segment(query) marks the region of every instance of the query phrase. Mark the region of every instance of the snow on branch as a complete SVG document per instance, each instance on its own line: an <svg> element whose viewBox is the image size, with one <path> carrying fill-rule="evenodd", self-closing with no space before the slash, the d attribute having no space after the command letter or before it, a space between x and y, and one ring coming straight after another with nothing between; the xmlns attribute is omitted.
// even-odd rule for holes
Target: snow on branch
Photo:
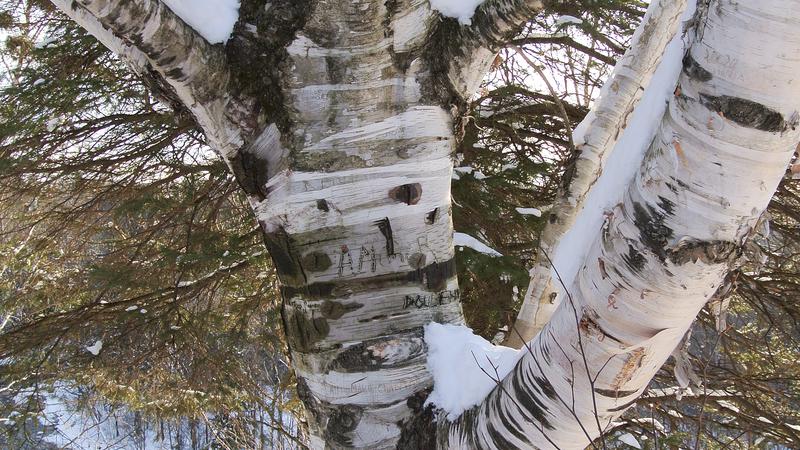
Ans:
<svg viewBox="0 0 800 450"><path fill-rule="evenodd" d="M128 0L123 2L110 0L51 0L53 4L87 30L106 46L119 55L140 74L156 73L174 90L177 97L191 112L208 137L210 144L224 155L233 155L244 143L243 120L235 117L248 109L232 97L229 88L230 76L223 47L211 44L165 4L158 0Z"/></svg>

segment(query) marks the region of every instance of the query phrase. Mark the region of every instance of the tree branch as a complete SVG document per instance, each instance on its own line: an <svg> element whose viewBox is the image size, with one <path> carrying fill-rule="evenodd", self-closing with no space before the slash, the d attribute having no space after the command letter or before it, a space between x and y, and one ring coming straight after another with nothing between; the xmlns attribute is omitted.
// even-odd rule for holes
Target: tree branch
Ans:
<svg viewBox="0 0 800 450"><path fill-rule="evenodd" d="M230 89L230 75L222 46L212 46L161 2L157 0L129 0L122 2L107 0L51 0L55 5L128 63L138 73L143 75L154 70L175 91L175 95L189 108L198 123L205 132L210 144L224 156L232 156L245 144L248 135L252 133L253 120L249 118L250 110L245 103L233 96Z"/></svg>

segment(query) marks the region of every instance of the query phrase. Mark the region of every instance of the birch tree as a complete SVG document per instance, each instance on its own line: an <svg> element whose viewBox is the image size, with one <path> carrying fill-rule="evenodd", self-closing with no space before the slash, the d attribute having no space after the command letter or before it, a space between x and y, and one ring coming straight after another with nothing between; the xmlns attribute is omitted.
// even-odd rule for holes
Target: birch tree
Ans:
<svg viewBox="0 0 800 450"><path fill-rule="evenodd" d="M427 1L271 2L243 1L234 34L225 46L212 44L159 0L52 0L56 5L160 88L169 101L187 109L246 193L281 281L284 324L301 397L307 409L312 447L351 448L438 447L467 448L582 448L598 436L635 400L681 339L705 301L715 293L771 197L798 142L796 106L800 92L790 86L799 64L796 0L769 0L754 6L721 0L699 6L679 83L638 173L598 233L573 284L564 287L565 299L518 364L482 404L451 422L442 417L435 425L424 401L431 383L421 327L430 322L463 324L455 275L450 206L451 153L460 137L465 106L502 42L546 5L534 0L487 0L466 21L443 18Z"/></svg>

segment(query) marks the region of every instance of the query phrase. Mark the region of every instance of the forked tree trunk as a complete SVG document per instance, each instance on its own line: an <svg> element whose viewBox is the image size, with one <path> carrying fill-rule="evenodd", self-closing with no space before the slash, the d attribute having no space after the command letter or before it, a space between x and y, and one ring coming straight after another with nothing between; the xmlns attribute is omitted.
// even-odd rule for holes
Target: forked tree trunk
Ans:
<svg viewBox="0 0 800 450"><path fill-rule="evenodd" d="M126 57L136 71L171 86L174 101L186 104L249 196L282 285L283 317L300 395L308 412L312 448L395 448L405 426L406 440L433 439L432 429L413 430L406 426L420 410L433 381L427 371L422 326L431 322L463 324L455 267L450 205L451 157L456 145L457 120L466 105L466 97L477 88L496 51L490 50L504 35L525 22L542 5L536 0L494 0L483 5L470 28L440 17L425 0L315 2L275 2L267 9L258 1L243 2L238 33L225 49L207 44L158 1L53 0L59 6L113 50ZM203 65L228 57L228 65Z"/></svg>
<svg viewBox="0 0 800 450"><path fill-rule="evenodd" d="M548 220L540 238L540 251L535 266L530 270L531 279L512 331L507 336L505 345L520 348L529 341L544 327L563 298L552 275L553 269L547 255L555 255L555 249L562 236L569 230L584 207L589 192L599 178L614 146L626 128L632 114L654 74L669 43L675 35L687 0L658 0L651 3L631 42L631 46L617 64L611 76L605 83L600 96L587 116L576 129L573 137L577 153L571 173L548 214Z"/></svg>
<svg viewBox="0 0 800 450"><path fill-rule="evenodd" d="M574 301L562 305L531 351L483 404L451 424L441 419L437 432L419 411L431 384L421 327L430 322L463 323L453 257L450 193L451 159L466 98L476 88L500 40L542 6L538 0L487 0L468 26L440 18L425 0L297 1L244 1L236 35L226 48L208 45L157 0L52 0L63 10L131 62L135 70L166 89L169 99L189 109L248 194L282 283L284 324L315 448L429 448L437 438L441 447L466 448L582 447L598 433L594 412L603 428L641 392L718 284L736 250L772 193L798 137L789 127L797 96L783 87L798 69L797 46L777 46L776 42L797 42L797 2L770 0L754 10L724 2L714 8L682 80L682 96L675 98L642 171L592 251L573 291ZM735 57L742 47L763 45L771 39L776 53L755 52L746 60Z"/></svg>
<svg viewBox="0 0 800 450"><path fill-rule="evenodd" d="M449 426L449 436L439 436L443 448L584 448L635 401L687 331L699 311L719 287L782 178L800 137L797 127L800 90L795 86L800 68L800 3L792 0L771 0L754 3L716 1L698 12L696 40L684 58L680 81L637 175L606 220L569 290L570 297L563 301L520 362L483 403Z"/></svg>

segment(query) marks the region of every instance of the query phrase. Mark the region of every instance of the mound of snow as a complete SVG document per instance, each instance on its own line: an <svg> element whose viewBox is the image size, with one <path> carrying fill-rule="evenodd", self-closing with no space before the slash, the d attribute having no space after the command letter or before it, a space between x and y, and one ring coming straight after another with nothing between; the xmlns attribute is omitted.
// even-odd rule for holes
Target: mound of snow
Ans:
<svg viewBox="0 0 800 450"><path fill-rule="evenodd" d="M210 44L223 43L229 39L239 15L240 0L164 0L165 4L186 23L205 38Z"/></svg>
<svg viewBox="0 0 800 450"><path fill-rule="evenodd" d="M513 368L524 352L507 347L493 345L481 337L474 334L471 329L464 326L448 325L432 323L425 326L425 341L428 347L428 355L427 366L434 379L434 388L426 403L432 404L446 411L449 419L454 420L464 411L481 403L496 385L496 380L504 378Z"/></svg>
<svg viewBox="0 0 800 450"><path fill-rule="evenodd" d="M467 25L471 25L471 20L478 6L483 3L484 0L430 0L430 4L432 8L438 11L444 16L458 19L460 23Z"/></svg>

